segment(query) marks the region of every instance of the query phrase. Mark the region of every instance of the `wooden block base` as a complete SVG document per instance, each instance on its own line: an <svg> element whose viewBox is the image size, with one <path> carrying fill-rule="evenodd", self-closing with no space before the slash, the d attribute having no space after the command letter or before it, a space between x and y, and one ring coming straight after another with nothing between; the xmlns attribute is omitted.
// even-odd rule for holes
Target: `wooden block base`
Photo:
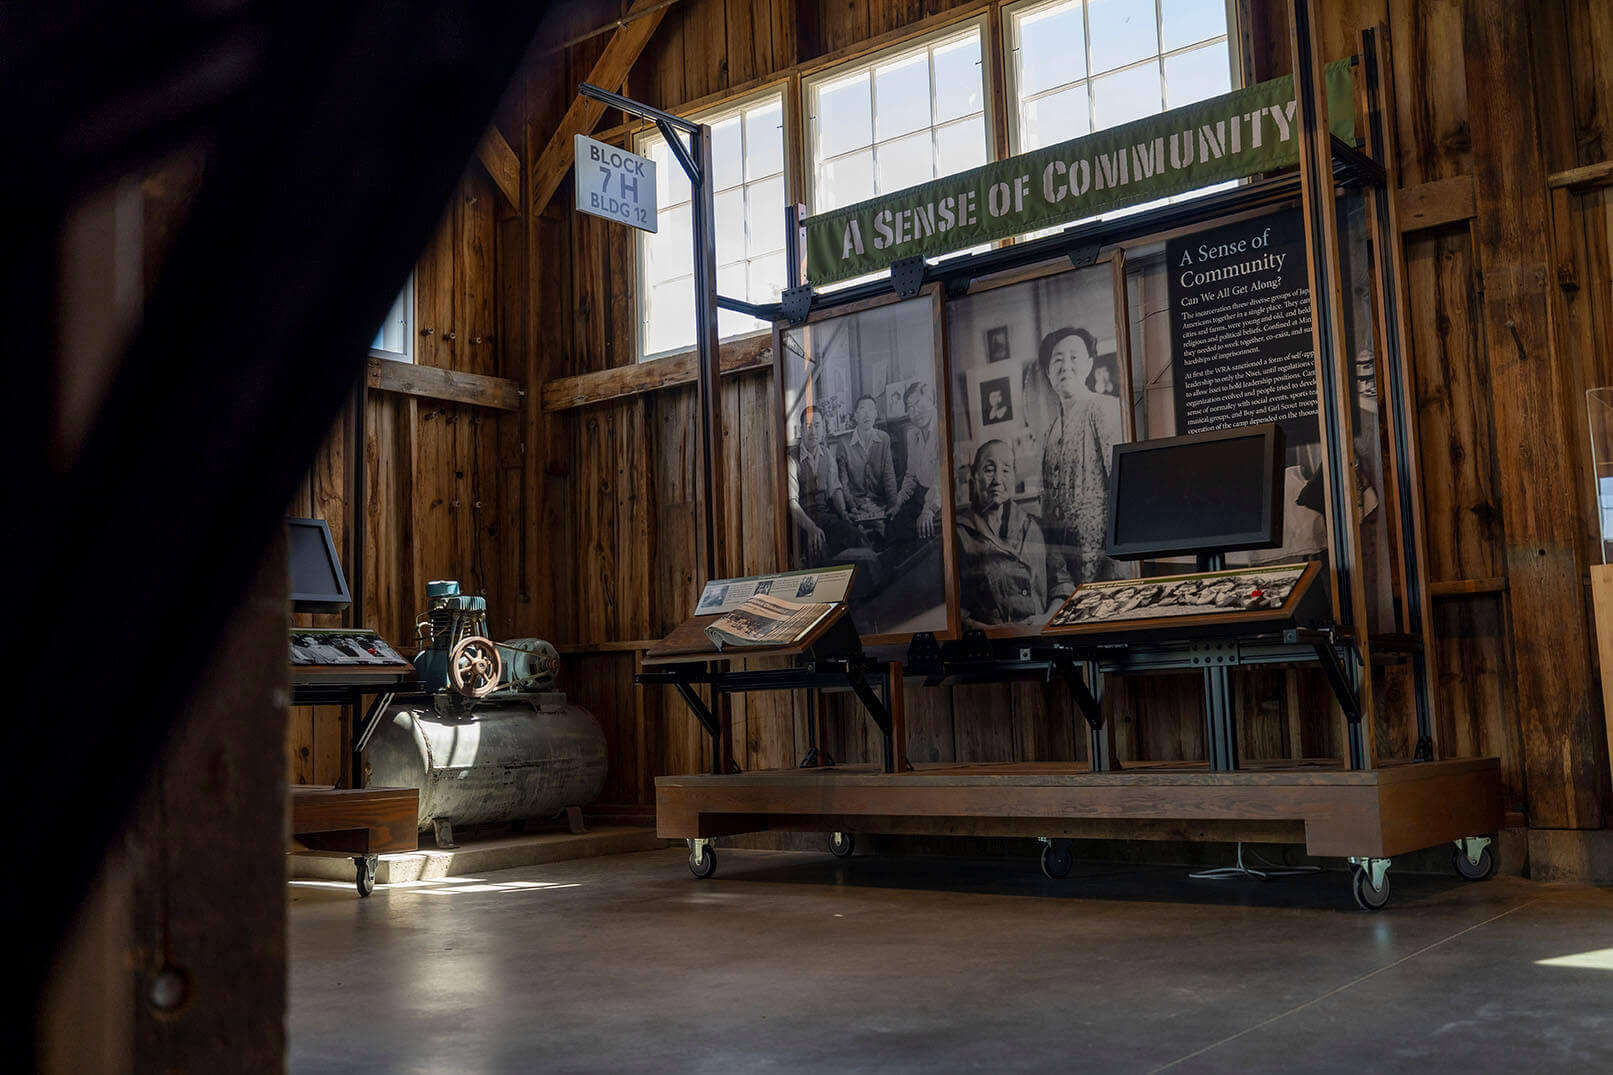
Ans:
<svg viewBox="0 0 1613 1075"><path fill-rule="evenodd" d="M660 777L656 781L657 835L669 839L704 838L769 830L1269 842L1303 842L1311 855L1391 857L1463 837L1497 832L1503 825L1498 758L1397 764L1361 771L1294 765L1218 774L1201 765L1174 764L1095 773L1078 763L1030 763L923 766L911 773L886 774L864 768L794 769L737 774Z"/></svg>
<svg viewBox="0 0 1613 1075"><path fill-rule="evenodd" d="M373 787L356 789L293 785L290 789L292 851L332 853L357 856L418 850L418 789Z"/></svg>

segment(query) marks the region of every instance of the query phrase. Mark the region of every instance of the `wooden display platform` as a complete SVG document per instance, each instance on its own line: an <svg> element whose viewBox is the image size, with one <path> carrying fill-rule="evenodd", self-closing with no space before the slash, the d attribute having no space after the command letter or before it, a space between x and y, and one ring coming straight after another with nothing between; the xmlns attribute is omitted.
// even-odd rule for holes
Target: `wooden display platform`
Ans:
<svg viewBox="0 0 1613 1075"><path fill-rule="evenodd" d="M1118 772L1093 772L1080 762L923 765L908 773L888 774L871 767L776 770L722 775L665 776L656 779L657 836L670 839L706 838L767 830L1305 843L1309 855L1384 858L1499 830L1503 821L1498 758L1391 764L1372 770L1343 770L1336 762L1255 764L1234 772L1211 772L1204 763L1143 764Z"/></svg>
<svg viewBox="0 0 1613 1075"><path fill-rule="evenodd" d="M413 788L332 788L321 786L291 785L290 794L292 841L290 851L324 853L356 857L418 850L418 790Z"/></svg>

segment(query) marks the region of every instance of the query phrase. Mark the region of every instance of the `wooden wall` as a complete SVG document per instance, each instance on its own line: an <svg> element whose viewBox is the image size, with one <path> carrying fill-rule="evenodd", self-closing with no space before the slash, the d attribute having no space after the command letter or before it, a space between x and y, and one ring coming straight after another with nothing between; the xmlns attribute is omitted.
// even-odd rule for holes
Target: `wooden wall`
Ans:
<svg viewBox="0 0 1613 1075"><path fill-rule="evenodd" d="M1407 265L1415 388L1435 604L1443 753L1500 755L1510 810L1545 828L1600 828L1610 810L1606 744L1590 652L1586 568L1598 556L1584 456L1583 388L1613 381L1609 187L1560 179L1563 172L1613 160L1613 0L1339 0L1317 4L1326 59L1354 53L1361 28L1385 23L1392 41ZM422 315L497 322L493 348L427 347L424 362L512 377L527 392L519 417L372 393L366 552L367 619L402 641L425 579L446 573L487 591L496 631L541 634L566 650L565 688L600 717L613 748L604 805L642 811L653 801L653 776L701 768L704 741L676 698L631 684L641 649L688 614L699 581L696 393L687 382L629 393L623 384L672 377L632 366L636 314L633 237L626 229L572 213L565 189L537 214L526 189L513 215L488 214L473 193L493 194L474 165L417 277ZM775 81L797 100L800 71L953 19L999 9L980 0L681 0L668 8L626 78L624 93L664 107L703 106ZM1082 753L1057 689L1020 686L908 691L913 760L1068 757ZM772 570L775 434L766 366L724 377L721 390L733 571ZM530 62L498 122L529 176L575 93L610 47L608 32ZM1116 686L1109 699L1124 756L1202 757L1194 681L1157 680ZM1308 718L1317 701L1279 673L1243 680L1245 741L1258 753L1313 755L1336 751L1332 723ZM732 713L742 766L791 765L805 749L803 696L741 702ZM1286 0L1241 0L1243 56L1257 80L1290 70ZM835 753L846 759L871 755L869 731L832 699L826 706ZM340 503L341 433L310 475L309 503L334 510ZM541 391L567 377L615 396L587 406L545 408ZM296 752L319 735L293 733L293 772L329 764ZM624 141L632 130L607 113L600 136ZM798 196L800 166L787 179Z"/></svg>

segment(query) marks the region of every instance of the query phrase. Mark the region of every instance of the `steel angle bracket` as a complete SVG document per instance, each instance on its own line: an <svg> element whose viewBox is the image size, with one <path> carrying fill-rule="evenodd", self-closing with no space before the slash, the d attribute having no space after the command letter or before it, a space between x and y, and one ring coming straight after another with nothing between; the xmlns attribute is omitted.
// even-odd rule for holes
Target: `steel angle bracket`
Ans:
<svg viewBox="0 0 1613 1075"><path fill-rule="evenodd" d="M921 254L897 260L891 265L890 272L891 286L901 298L909 299L917 296L923 285L927 266Z"/></svg>
<svg viewBox="0 0 1613 1075"><path fill-rule="evenodd" d="M808 283L784 289L781 295L781 306L784 317L793 324L798 324L805 320L810 311L814 296L812 288Z"/></svg>
<svg viewBox="0 0 1613 1075"><path fill-rule="evenodd" d="M1072 248L1067 255L1073 267L1078 268L1088 267L1096 262L1101 249L1102 243L1087 243Z"/></svg>

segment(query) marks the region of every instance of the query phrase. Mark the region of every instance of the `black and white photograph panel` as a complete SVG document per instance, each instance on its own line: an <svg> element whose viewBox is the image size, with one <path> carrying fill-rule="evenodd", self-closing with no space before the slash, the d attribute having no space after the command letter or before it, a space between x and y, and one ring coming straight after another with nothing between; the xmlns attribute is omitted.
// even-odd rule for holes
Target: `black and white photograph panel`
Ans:
<svg viewBox="0 0 1613 1075"><path fill-rule="evenodd" d="M936 402L936 346L933 297L927 296L810 323L782 333L788 548L790 568L856 563L856 579L849 603L854 622L863 637L882 637L948 629L944 560L941 422Z"/></svg>
<svg viewBox="0 0 1613 1075"><path fill-rule="evenodd" d="M1106 262L1084 269L1061 272L970 294L948 301L949 374L953 387L953 458L961 603L966 625L1042 624L1079 582L1128 577L1132 570L1103 553L1112 447L1126 438L1116 343L1113 268Z"/></svg>

